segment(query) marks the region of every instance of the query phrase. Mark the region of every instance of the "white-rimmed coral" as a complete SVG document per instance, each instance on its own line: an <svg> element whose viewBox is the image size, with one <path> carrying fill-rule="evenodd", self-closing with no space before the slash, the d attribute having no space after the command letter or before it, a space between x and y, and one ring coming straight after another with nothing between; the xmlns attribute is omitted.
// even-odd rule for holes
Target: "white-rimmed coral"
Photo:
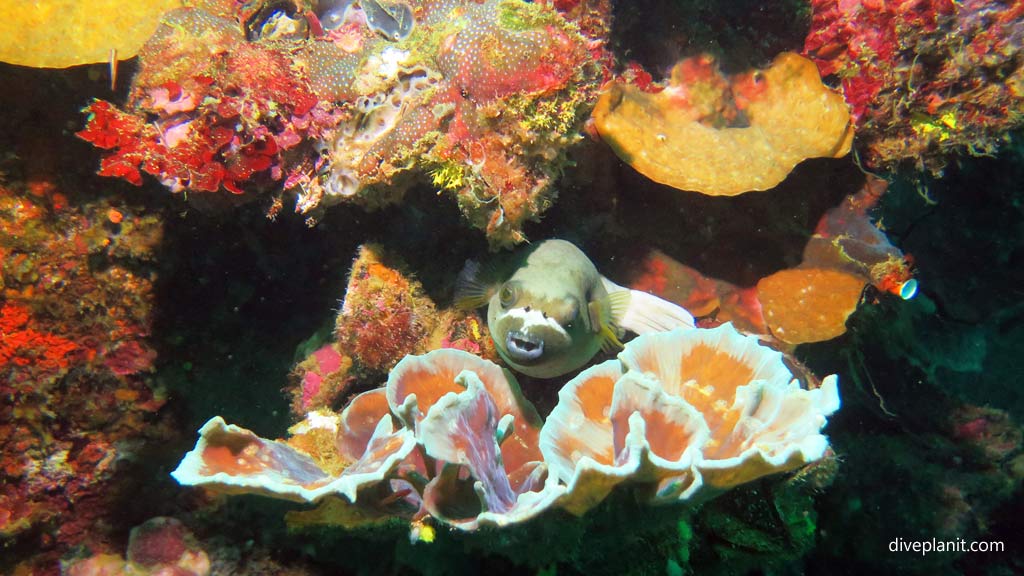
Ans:
<svg viewBox="0 0 1024 576"><path fill-rule="evenodd" d="M500 418L511 414L514 428L502 444L501 455L508 470L515 470L529 462L542 460L537 441L542 422L532 404L524 398L514 377L498 365L470 353L456 349L438 349L423 355L410 355L402 359L388 375L387 396L391 409L407 427L414 429L439 399L451 392L458 393L466 388L455 380L465 369L477 375L495 406Z"/></svg>
<svg viewBox="0 0 1024 576"><path fill-rule="evenodd" d="M702 414L711 432L698 467L707 486L725 489L773 473L791 470L824 457L828 444L827 438L820 433L828 416L839 408L838 382L834 375L826 377L816 390L805 390L786 365L782 354L764 345L754 336L740 334L729 323L712 329L679 330L642 336L631 342L619 356L627 370L641 372L660 382L666 391L685 400Z"/></svg>
<svg viewBox="0 0 1024 576"><path fill-rule="evenodd" d="M556 505L579 515L600 503L620 484L631 484L642 499L653 502L693 502L768 474L789 471L826 456L829 441L820 431L840 404L835 376L826 377L818 388L805 389L786 366L783 355L727 324L713 329L684 329L645 335L627 344L620 357L586 369L561 389L558 403L542 428L534 407L524 399L516 381L498 365L461 350L445 349L403 359L391 372L386 387L356 395L339 415L328 411L313 412L291 429L288 441L271 441L215 417L200 430L200 441L172 474L181 483L322 504L317 510L292 514L295 523L329 523L352 526L394 515L409 519L415 535L435 521L468 531L523 522Z"/></svg>
<svg viewBox="0 0 1024 576"><path fill-rule="evenodd" d="M713 329L683 329L644 335L627 344L618 361L609 361L584 371L562 388L557 405L541 432L541 449L552 473L568 486L560 505L579 515L598 503L617 485L626 481L643 486L646 497L658 503L702 498L769 474L788 471L824 457L829 444L821 432L828 416L840 407L836 376L826 377L817 389L805 390L785 365L782 354L761 344L754 336L742 336L729 323Z"/></svg>
<svg viewBox="0 0 1024 576"><path fill-rule="evenodd" d="M394 427L391 416L386 414L375 426L359 459L345 466L339 474L328 468L334 467L317 461L309 454L281 441L267 440L246 429L228 424L220 417L214 417L199 430L200 438L194 450L188 453L172 475L182 485L213 487L228 493L254 493L303 502L315 502L328 495L343 495L351 502L355 502L361 488L378 484L386 478L395 466L411 453L415 445L415 439L409 430ZM324 429L332 434L337 430L338 418L314 414L295 427L300 429L297 439Z"/></svg>
<svg viewBox="0 0 1024 576"><path fill-rule="evenodd" d="M516 468L506 468L501 455L501 444L510 440L513 433L509 415L501 416L480 379L467 369L457 377L457 383L465 388L462 392L449 392L432 405L418 427L417 436L427 455L445 463L441 472L426 485L423 496L424 507L434 517L465 530L473 530L484 524L502 526L524 521L549 508L565 489L556 482L548 481L546 466L537 460Z"/></svg>

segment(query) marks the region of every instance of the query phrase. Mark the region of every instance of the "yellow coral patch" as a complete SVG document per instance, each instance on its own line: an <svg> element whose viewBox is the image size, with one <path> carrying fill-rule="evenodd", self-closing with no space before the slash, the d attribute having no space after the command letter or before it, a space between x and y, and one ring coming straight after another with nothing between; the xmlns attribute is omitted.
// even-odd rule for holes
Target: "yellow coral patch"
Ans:
<svg viewBox="0 0 1024 576"><path fill-rule="evenodd" d="M296 529L305 527L326 525L339 526L352 529L368 526L385 522L389 517L386 513L367 506L357 506L338 497L329 497L320 501L317 507L311 510L299 510L286 512L285 520L289 528Z"/></svg>
<svg viewBox="0 0 1024 576"><path fill-rule="evenodd" d="M842 97L822 84L817 69L811 61L792 53L779 55L770 68L733 81L733 94L748 123L742 127L720 127L699 121L692 104L684 96L691 87L674 80L665 91L651 94L617 81L601 96L593 113L598 131L619 157L652 180L680 189L715 195L733 196L749 191L770 189L780 183L799 162L812 157L842 157L850 151L853 133L847 106Z"/></svg>
<svg viewBox="0 0 1024 576"><path fill-rule="evenodd" d="M116 59L132 58L154 31L162 14L181 5L181 0L40 0L32 2L11 2L0 22L0 61L18 65L40 68L61 68L111 60L111 50L116 51Z"/></svg>
<svg viewBox="0 0 1024 576"><path fill-rule="evenodd" d="M335 445L335 430L321 428L315 428L289 438L287 444L311 457L321 469L333 476L339 475L351 462L346 461L339 453Z"/></svg>

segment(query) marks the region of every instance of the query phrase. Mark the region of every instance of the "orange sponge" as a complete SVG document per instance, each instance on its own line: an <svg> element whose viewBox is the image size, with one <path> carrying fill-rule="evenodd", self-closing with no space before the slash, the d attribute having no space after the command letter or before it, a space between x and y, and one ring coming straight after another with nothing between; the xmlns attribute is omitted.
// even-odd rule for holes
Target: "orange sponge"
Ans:
<svg viewBox="0 0 1024 576"><path fill-rule="evenodd" d="M718 196L733 196L749 191L770 189L780 183L799 162L814 157L842 157L849 152L854 133L843 97L823 85L813 62L793 53L782 53L765 71L755 71L732 78L728 86L708 73L707 67L694 66L690 60L679 63L667 88L654 94L620 81L613 82L599 100L592 114L598 131L620 158L654 181L680 189ZM719 102L707 102L709 97Z"/></svg>
<svg viewBox="0 0 1024 576"><path fill-rule="evenodd" d="M758 296L762 306L764 318L772 333L778 339L791 344L796 344L829 340L846 332L845 324L848 317L858 307L864 287L869 283L866 278L840 270L813 268L798 268L783 270L760 280L757 286Z"/></svg>

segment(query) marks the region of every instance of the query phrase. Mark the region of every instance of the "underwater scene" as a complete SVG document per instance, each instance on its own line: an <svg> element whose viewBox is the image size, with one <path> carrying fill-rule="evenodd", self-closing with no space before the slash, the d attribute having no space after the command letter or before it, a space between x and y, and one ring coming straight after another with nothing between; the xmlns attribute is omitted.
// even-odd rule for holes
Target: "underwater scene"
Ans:
<svg viewBox="0 0 1024 576"><path fill-rule="evenodd" d="M16 576L399 575L1024 575L1024 117L1024 0L0 0L0 574Z"/></svg>

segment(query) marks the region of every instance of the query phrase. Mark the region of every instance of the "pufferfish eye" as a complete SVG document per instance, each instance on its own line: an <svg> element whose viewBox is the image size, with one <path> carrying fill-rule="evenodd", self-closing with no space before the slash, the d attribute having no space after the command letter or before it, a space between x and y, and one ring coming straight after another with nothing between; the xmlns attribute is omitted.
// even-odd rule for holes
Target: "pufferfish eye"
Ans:
<svg viewBox="0 0 1024 576"><path fill-rule="evenodd" d="M505 283L499 291L499 300L502 307L507 309L513 306L518 298L518 291L515 286L509 283Z"/></svg>

